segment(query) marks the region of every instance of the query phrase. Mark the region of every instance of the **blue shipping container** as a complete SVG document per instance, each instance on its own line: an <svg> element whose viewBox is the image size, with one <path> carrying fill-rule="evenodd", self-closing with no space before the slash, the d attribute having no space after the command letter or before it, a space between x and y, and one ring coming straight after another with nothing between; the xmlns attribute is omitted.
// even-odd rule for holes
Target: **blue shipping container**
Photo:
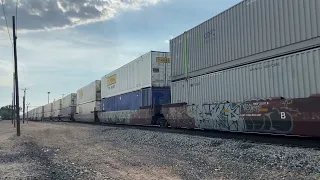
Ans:
<svg viewBox="0 0 320 180"><path fill-rule="evenodd" d="M131 110L137 110L142 106L149 106L156 105L167 104L171 102L171 94L169 86L164 88L160 87L153 87L151 88L146 88L136 91L107 98L103 99L102 100L102 110L105 111L110 111Z"/></svg>

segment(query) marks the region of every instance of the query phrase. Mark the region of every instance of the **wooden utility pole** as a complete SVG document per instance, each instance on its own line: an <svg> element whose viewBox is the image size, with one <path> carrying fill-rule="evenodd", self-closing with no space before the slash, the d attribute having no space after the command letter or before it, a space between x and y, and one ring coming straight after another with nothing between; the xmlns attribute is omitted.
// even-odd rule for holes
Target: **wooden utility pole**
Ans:
<svg viewBox="0 0 320 180"><path fill-rule="evenodd" d="M14 56L14 67L15 79L15 83L16 107L16 112L17 130L17 136L20 136L20 115L19 98L19 91L18 76L18 72L17 55L16 42L17 38L16 35L15 16L12 16L13 28L13 34Z"/></svg>
<svg viewBox="0 0 320 180"><path fill-rule="evenodd" d="M25 109L26 95L26 90L29 90L26 88L21 90L25 91L24 92L23 101L23 123L24 125L25 117Z"/></svg>
<svg viewBox="0 0 320 180"><path fill-rule="evenodd" d="M30 105L30 103L25 104L27 105L27 115L26 120L28 124L28 117L29 119L28 113L28 109Z"/></svg>
<svg viewBox="0 0 320 180"><path fill-rule="evenodd" d="M13 71L13 78L12 76L13 80L12 78L13 82L13 86L12 101L12 125L13 123L15 128L15 74Z"/></svg>

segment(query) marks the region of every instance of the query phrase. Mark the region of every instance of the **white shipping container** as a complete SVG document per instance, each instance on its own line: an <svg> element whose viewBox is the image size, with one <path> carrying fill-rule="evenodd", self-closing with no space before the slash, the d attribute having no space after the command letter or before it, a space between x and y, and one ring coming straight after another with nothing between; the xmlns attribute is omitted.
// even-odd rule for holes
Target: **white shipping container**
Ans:
<svg viewBox="0 0 320 180"><path fill-rule="evenodd" d="M76 102L77 97L77 93L72 93L66 96L61 99L61 109L70 107L71 106L76 106L77 100Z"/></svg>
<svg viewBox="0 0 320 180"><path fill-rule="evenodd" d="M70 117L71 115L76 113L76 106L71 106L69 107L68 107L61 109L60 114L61 117Z"/></svg>
<svg viewBox="0 0 320 180"><path fill-rule="evenodd" d="M43 110L44 109L43 111L44 113L49 112L51 113L52 111L52 105L54 104L50 103L45 105L44 106Z"/></svg>
<svg viewBox="0 0 320 180"><path fill-rule="evenodd" d="M36 113L40 116L42 116L44 112L44 106L41 106L36 109Z"/></svg>
<svg viewBox="0 0 320 180"><path fill-rule="evenodd" d="M166 87L170 86L171 78L171 65L170 54L167 52L161 52L151 51L141 56L121 67L108 74L101 79L101 97L105 98L138 90L143 88L150 87Z"/></svg>
<svg viewBox="0 0 320 180"><path fill-rule="evenodd" d="M58 117L60 114L61 110L54 110L53 112L52 110L51 116L54 117Z"/></svg>
<svg viewBox="0 0 320 180"><path fill-rule="evenodd" d="M277 55L283 55L300 51L310 47L314 48L320 44L320 0L245 0L231 8L176 37L170 41L170 49L172 61L172 79L177 80L186 76L191 77L200 75L251 62L271 58Z"/></svg>
<svg viewBox="0 0 320 180"><path fill-rule="evenodd" d="M52 111L60 110L61 108L61 99L59 99L55 101L51 104L53 104L52 107Z"/></svg>
<svg viewBox="0 0 320 180"><path fill-rule="evenodd" d="M80 104L91 102L99 100L101 100L101 80L95 80L95 81L78 90L77 93L77 105Z"/></svg>
<svg viewBox="0 0 320 180"><path fill-rule="evenodd" d="M185 86L185 81L177 81L172 84L172 103L187 102L185 103L200 105L206 103L220 102L224 101L235 102L242 102L246 100L270 98L274 97L295 98L304 98L314 94L320 94L320 48L310 50L281 57L261 62L222 71L205 75L192 78L190 78ZM186 95L181 95L184 91L186 89Z"/></svg>
<svg viewBox="0 0 320 180"><path fill-rule="evenodd" d="M35 110L36 109L33 109L27 112L27 118L32 118L34 116Z"/></svg>
<svg viewBox="0 0 320 180"><path fill-rule="evenodd" d="M82 104L78 104L76 108L76 110L77 114L81 115L82 114L90 114L94 112L95 111L101 111L101 101L95 101L91 102Z"/></svg>

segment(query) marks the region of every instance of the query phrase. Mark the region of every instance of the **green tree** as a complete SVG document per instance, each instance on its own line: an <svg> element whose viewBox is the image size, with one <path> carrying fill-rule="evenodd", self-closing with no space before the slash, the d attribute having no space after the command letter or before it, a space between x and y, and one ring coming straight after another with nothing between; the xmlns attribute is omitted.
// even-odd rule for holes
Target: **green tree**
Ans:
<svg viewBox="0 0 320 180"><path fill-rule="evenodd" d="M0 115L2 119L7 120L11 119L12 113L12 105L6 105L8 106L1 107L0 110ZM21 106L20 108L20 112L22 110ZM14 112L15 114L17 113L15 112Z"/></svg>

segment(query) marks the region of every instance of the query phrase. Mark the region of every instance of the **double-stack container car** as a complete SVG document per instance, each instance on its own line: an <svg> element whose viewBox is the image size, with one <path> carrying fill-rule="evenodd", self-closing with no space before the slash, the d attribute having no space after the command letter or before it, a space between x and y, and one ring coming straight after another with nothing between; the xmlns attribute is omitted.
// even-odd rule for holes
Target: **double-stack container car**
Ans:
<svg viewBox="0 0 320 180"><path fill-rule="evenodd" d="M74 114L76 113L77 97L77 93L72 93L66 96L61 99L61 108L60 113L59 120L64 120L68 121L70 120L74 120Z"/></svg>
<svg viewBox="0 0 320 180"><path fill-rule="evenodd" d="M101 79L101 91L102 103L100 112L97 104L92 103L89 108L84 108L85 101L92 102L100 102L91 96L97 97L97 88L84 98L84 92L78 91L77 95L81 100L77 104L77 115L81 114L85 121L98 121L106 123L157 125L164 127L218 130L227 131L265 133L320 137L320 25L320 0L244 0L227 10L170 40L170 53L152 51L108 74ZM44 116L47 117L45 105Z"/></svg>
<svg viewBox="0 0 320 180"><path fill-rule="evenodd" d="M99 80L95 80L95 81L78 90L77 93L77 100L76 113L74 117L77 121L93 122L98 120L98 116L97 113L101 111L101 81Z"/></svg>
<svg viewBox="0 0 320 180"><path fill-rule="evenodd" d="M163 107L163 111L167 120L171 126L244 132L259 132L319 136L320 134L317 130L320 126L319 121L320 101L312 95L320 93L320 66L319 62L320 30L320 22L317 18L320 14L320 0L260 0L252 1L242 1L242 2L171 40L170 45L170 50L172 62L172 104Z"/></svg>
<svg viewBox="0 0 320 180"><path fill-rule="evenodd" d="M58 120L60 118L61 104L61 99L60 99L53 101L52 105L52 109L51 118L53 120Z"/></svg>
<svg viewBox="0 0 320 180"><path fill-rule="evenodd" d="M52 111L53 103L49 103L49 104L44 105L43 110L43 119L46 120L51 120L52 115Z"/></svg>
<svg viewBox="0 0 320 180"><path fill-rule="evenodd" d="M170 103L170 91L171 69L170 54L167 52L163 52L151 51L139 57L125 65L109 73L101 79L102 85L101 89L102 101L102 111L99 117L100 121L105 122L131 124L157 124L162 115L159 111L154 110L156 106Z"/></svg>
<svg viewBox="0 0 320 180"><path fill-rule="evenodd" d="M170 50L172 61L172 80L175 81L222 70L246 64L270 59L274 57L281 56L316 47L318 47L320 42L320 23L319 19L320 13L320 4L319 0L245 0L225 11L176 37L170 41Z"/></svg>

